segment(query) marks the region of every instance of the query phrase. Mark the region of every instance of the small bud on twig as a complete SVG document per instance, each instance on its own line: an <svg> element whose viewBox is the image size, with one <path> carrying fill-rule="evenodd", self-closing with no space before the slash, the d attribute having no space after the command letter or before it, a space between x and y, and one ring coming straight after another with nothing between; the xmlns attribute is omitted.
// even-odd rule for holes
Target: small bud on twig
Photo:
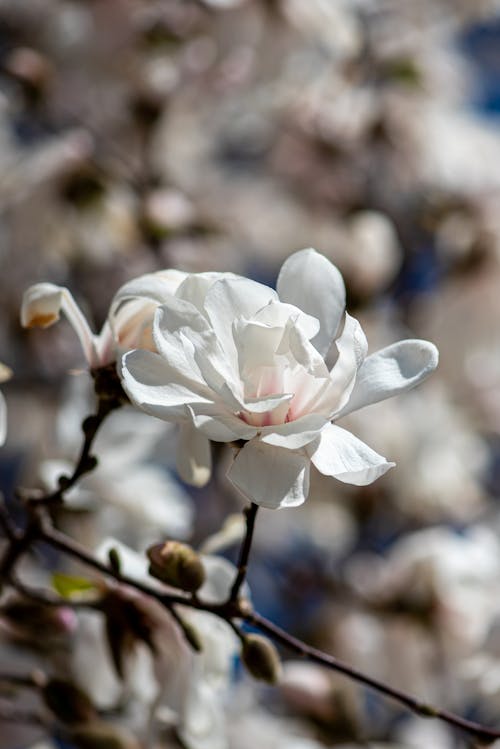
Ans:
<svg viewBox="0 0 500 749"><path fill-rule="evenodd" d="M205 580L205 571L199 555L188 545L175 541L168 541L163 544L158 544L149 548L147 553L150 561L149 573L170 586L194 593L202 586Z"/></svg>
<svg viewBox="0 0 500 749"><path fill-rule="evenodd" d="M241 653L241 660L249 672L257 679L273 684L279 681L281 674L281 664L278 652L272 643L263 636L255 634L245 635L243 641L243 645Z"/></svg>

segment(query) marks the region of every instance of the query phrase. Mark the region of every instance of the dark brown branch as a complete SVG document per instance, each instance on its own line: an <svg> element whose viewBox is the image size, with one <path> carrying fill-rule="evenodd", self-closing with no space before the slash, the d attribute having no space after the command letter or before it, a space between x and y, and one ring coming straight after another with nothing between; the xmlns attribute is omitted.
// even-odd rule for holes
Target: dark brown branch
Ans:
<svg viewBox="0 0 500 749"><path fill-rule="evenodd" d="M480 741L488 743L500 738L500 730L492 729L421 701L410 694L384 683L313 647L294 637L253 610L247 601L229 598L221 604L210 604L194 596L190 597L165 591L130 578L100 561L78 543L53 527L47 509L33 503L29 508L30 520L23 535L9 544L0 567L0 574L9 579L15 564L20 556L36 541L45 542L94 569L100 573L155 599L171 611L174 604L193 608L217 615L237 629L234 620L242 619L287 648L299 655L339 673L392 699L420 716L437 719L477 737ZM232 589L238 593L243 580L250 549L256 512L256 506L248 508L247 523L247 533L242 546L238 574Z"/></svg>
<svg viewBox="0 0 500 749"><path fill-rule="evenodd" d="M243 615L244 620L287 648L301 656L337 672L382 694L396 701L421 717L438 719L475 736L482 741L489 743L500 738L500 730L491 729L472 721L467 720L451 712L433 706L423 702L402 690L397 689L364 673L328 654L307 644L291 635L256 612Z"/></svg>
<svg viewBox="0 0 500 749"><path fill-rule="evenodd" d="M244 510L246 522L246 532L240 550L237 574L230 592L229 601L236 601L239 595L241 587L245 580L247 571L248 561L251 549L256 518L259 507L256 503L251 503L251 505Z"/></svg>
<svg viewBox="0 0 500 749"><path fill-rule="evenodd" d="M116 408L120 405L117 401L110 399L99 399L97 412L95 415L87 417L82 424L82 428L84 435L84 439L77 464L71 476L61 476L59 479L59 485L57 489L47 495L33 499L39 504L50 505L56 505L61 503L64 497L64 493L73 487L82 475L91 471L97 466L97 460L91 453L93 443L99 429L106 417Z"/></svg>

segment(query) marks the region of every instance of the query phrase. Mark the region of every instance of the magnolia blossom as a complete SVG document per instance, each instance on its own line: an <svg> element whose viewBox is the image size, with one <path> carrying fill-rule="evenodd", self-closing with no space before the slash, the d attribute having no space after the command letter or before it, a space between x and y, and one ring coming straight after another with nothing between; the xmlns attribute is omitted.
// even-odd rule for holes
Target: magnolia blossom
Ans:
<svg viewBox="0 0 500 749"><path fill-rule="evenodd" d="M116 360L120 354L134 347L154 348L151 333L152 322L156 307L163 302L166 296L174 293L187 274L177 270L166 270L141 276L123 285L115 295L111 303L107 320L99 334L94 334L87 320L67 288L48 283L39 283L28 288L24 295L21 310L21 323L25 328L39 327L46 328L58 321L62 312L71 324L79 338L85 357L90 368L102 367Z"/></svg>
<svg viewBox="0 0 500 749"><path fill-rule="evenodd" d="M269 508L300 505L308 495L311 461L319 471L347 483L366 486L394 465L334 422L351 411L407 390L422 381L437 365L438 355L434 344L418 340L403 340L367 357L367 340L358 322L345 312L345 287L338 269L312 248L295 253L284 262L275 290L249 279L226 273L189 274L156 311L152 333L158 351L133 350L124 356L122 366L123 385L133 402L151 415L181 424L178 468L183 479L200 484L200 477L210 475L210 440L235 444L237 452L227 476L249 500ZM325 359L335 341L336 359L332 369L327 366Z"/></svg>

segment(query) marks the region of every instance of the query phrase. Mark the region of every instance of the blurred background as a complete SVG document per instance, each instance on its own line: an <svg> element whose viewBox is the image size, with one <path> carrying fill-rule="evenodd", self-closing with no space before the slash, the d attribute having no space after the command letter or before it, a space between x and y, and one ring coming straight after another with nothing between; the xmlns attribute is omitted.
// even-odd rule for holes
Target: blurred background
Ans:
<svg viewBox="0 0 500 749"><path fill-rule="evenodd" d="M349 427L398 466L370 487L358 489L315 475L308 504L297 510L261 511L249 579L256 607L285 628L376 676L479 721L500 723L500 3L493 0L33 0L0 0L0 360L14 371L4 388L9 414L8 440L0 455L0 478L6 498L16 485L49 485L78 451L80 419L92 409L82 355L72 329L64 322L47 330L21 331L18 319L22 292L32 282L48 281L68 287L99 330L114 292L129 278L162 268L233 271L273 285L282 260L299 248L313 246L337 264L346 279L349 312L361 320L372 350L404 337L424 337L436 342L442 356L438 373L415 392L349 416ZM112 418L100 441L103 459L95 476L86 480L58 521L90 546L113 534L137 549L169 535L200 545L243 505L223 477L230 456L217 446L217 470L208 488L196 491L180 484L173 469L175 434L163 425L124 411ZM233 749L292 747L291 730L300 748L378 746L450 749L473 746L441 725L412 718L377 696L311 666L289 662L282 687L268 693L237 674L229 712L228 739ZM224 553L235 559L234 543Z"/></svg>

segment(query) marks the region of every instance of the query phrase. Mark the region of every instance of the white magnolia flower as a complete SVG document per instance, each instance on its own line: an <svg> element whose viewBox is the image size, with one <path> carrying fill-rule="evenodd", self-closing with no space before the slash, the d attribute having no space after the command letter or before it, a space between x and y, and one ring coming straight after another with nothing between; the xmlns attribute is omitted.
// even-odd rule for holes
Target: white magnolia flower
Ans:
<svg viewBox="0 0 500 749"><path fill-rule="evenodd" d="M345 287L338 269L313 249L297 252L284 262L275 290L249 279L226 273L191 273L165 301L156 314L152 332L158 353L138 349L125 355L122 367L123 385L133 401L147 413L182 425L177 468L185 480L199 483L199 476L210 473L210 440L242 444L228 472L229 479L249 500L270 508L300 505L308 495L311 461L320 472L350 484L363 485L371 483L394 465L333 421L354 410L409 389L423 380L437 365L438 355L434 344L417 340L401 341L367 357L367 342L359 323L345 312ZM338 356L330 371L324 359L334 339Z"/></svg>
<svg viewBox="0 0 500 749"><path fill-rule="evenodd" d="M120 354L134 347L154 348L151 333L152 321L156 307L163 302L165 297L174 293L187 274L177 270L167 270L141 276L123 285L115 295L111 303L107 321L98 335L93 333L87 320L67 288L48 283L35 284L27 289L23 298L21 310L21 323L25 328L38 327L46 328L58 321L62 311L77 334L88 364L90 368L102 367L116 360Z"/></svg>

